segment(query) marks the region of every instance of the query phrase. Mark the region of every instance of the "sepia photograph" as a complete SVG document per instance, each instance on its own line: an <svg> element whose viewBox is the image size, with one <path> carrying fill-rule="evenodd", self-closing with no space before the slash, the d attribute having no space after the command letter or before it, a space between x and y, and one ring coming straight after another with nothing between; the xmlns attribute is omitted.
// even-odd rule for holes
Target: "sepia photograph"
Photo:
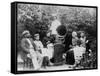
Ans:
<svg viewBox="0 0 100 76"><path fill-rule="evenodd" d="M17 56L17 71L47 71L72 70L78 70L93 69L97 69L97 7L87 6L81 6L67 5L63 5L57 4L59 5L54 4L28 3L17 3L17 13L16 11L17 17L17 23L16 27L17 27L16 33L17 35L16 37L17 41L16 46L17 44L17 52L16 50Z"/></svg>

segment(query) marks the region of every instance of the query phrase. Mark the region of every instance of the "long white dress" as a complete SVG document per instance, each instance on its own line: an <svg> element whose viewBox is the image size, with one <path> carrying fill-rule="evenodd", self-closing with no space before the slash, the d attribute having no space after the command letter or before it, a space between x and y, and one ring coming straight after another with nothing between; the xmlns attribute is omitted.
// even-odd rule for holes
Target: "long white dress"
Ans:
<svg viewBox="0 0 100 76"><path fill-rule="evenodd" d="M26 40L28 41L30 45L29 48L31 49L29 49L31 60L32 58L32 62L35 70L38 70L41 66L38 61L38 59L37 61L38 56L36 52L33 47L34 47L29 39Z"/></svg>

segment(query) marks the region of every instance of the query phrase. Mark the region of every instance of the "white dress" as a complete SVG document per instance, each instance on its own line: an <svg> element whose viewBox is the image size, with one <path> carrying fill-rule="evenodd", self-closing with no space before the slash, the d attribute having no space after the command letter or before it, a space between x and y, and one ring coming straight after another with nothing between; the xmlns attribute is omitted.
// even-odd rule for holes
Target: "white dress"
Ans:
<svg viewBox="0 0 100 76"><path fill-rule="evenodd" d="M45 56L47 56L50 60L53 56L54 51L54 47L52 43L51 43L47 45L47 48L43 48L42 51L42 55Z"/></svg>
<svg viewBox="0 0 100 76"><path fill-rule="evenodd" d="M27 39L27 40L29 44L29 50L30 54L29 52L30 56L30 57L32 60L33 65L35 70L38 70L41 66L38 62L37 58L38 56L36 52L33 47L34 47L29 39Z"/></svg>
<svg viewBox="0 0 100 76"><path fill-rule="evenodd" d="M57 27L61 25L60 21L56 20L54 20L51 24L50 31L51 29L51 34L57 34L57 30L56 32Z"/></svg>
<svg viewBox="0 0 100 76"><path fill-rule="evenodd" d="M37 60L40 67L42 65L43 57L43 45L41 41L36 41L35 39L34 43L36 46L36 50ZM41 54L40 52L41 50ZM40 51L39 52L39 50L40 50Z"/></svg>
<svg viewBox="0 0 100 76"><path fill-rule="evenodd" d="M84 54L86 50L87 49L81 46L75 46L73 49L74 53L74 57L76 62L81 60L83 54Z"/></svg>
<svg viewBox="0 0 100 76"><path fill-rule="evenodd" d="M48 55L48 56L50 60L53 56L54 52L54 47L52 43L51 43L47 45Z"/></svg>

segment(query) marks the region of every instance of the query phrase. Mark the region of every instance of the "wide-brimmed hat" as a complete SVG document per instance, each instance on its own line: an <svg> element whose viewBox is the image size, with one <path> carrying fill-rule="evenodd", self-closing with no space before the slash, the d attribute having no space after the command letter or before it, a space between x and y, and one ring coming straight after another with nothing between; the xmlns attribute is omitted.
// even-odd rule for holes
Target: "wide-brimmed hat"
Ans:
<svg viewBox="0 0 100 76"><path fill-rule="evenodd" d="M27 30L23 31L22 34L23 36L31 33Z"/></svg>

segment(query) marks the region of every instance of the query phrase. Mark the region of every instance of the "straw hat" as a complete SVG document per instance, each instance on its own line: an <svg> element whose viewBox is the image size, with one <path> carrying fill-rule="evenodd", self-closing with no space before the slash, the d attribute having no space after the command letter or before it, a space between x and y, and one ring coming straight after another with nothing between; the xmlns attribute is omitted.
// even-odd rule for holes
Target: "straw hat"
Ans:
<svg viewBox="0 0 100 76"><path fill-rule="evenodd" d="M22 35L29 35L31 33L27 30L26 30L22 32Z"/></svg>

